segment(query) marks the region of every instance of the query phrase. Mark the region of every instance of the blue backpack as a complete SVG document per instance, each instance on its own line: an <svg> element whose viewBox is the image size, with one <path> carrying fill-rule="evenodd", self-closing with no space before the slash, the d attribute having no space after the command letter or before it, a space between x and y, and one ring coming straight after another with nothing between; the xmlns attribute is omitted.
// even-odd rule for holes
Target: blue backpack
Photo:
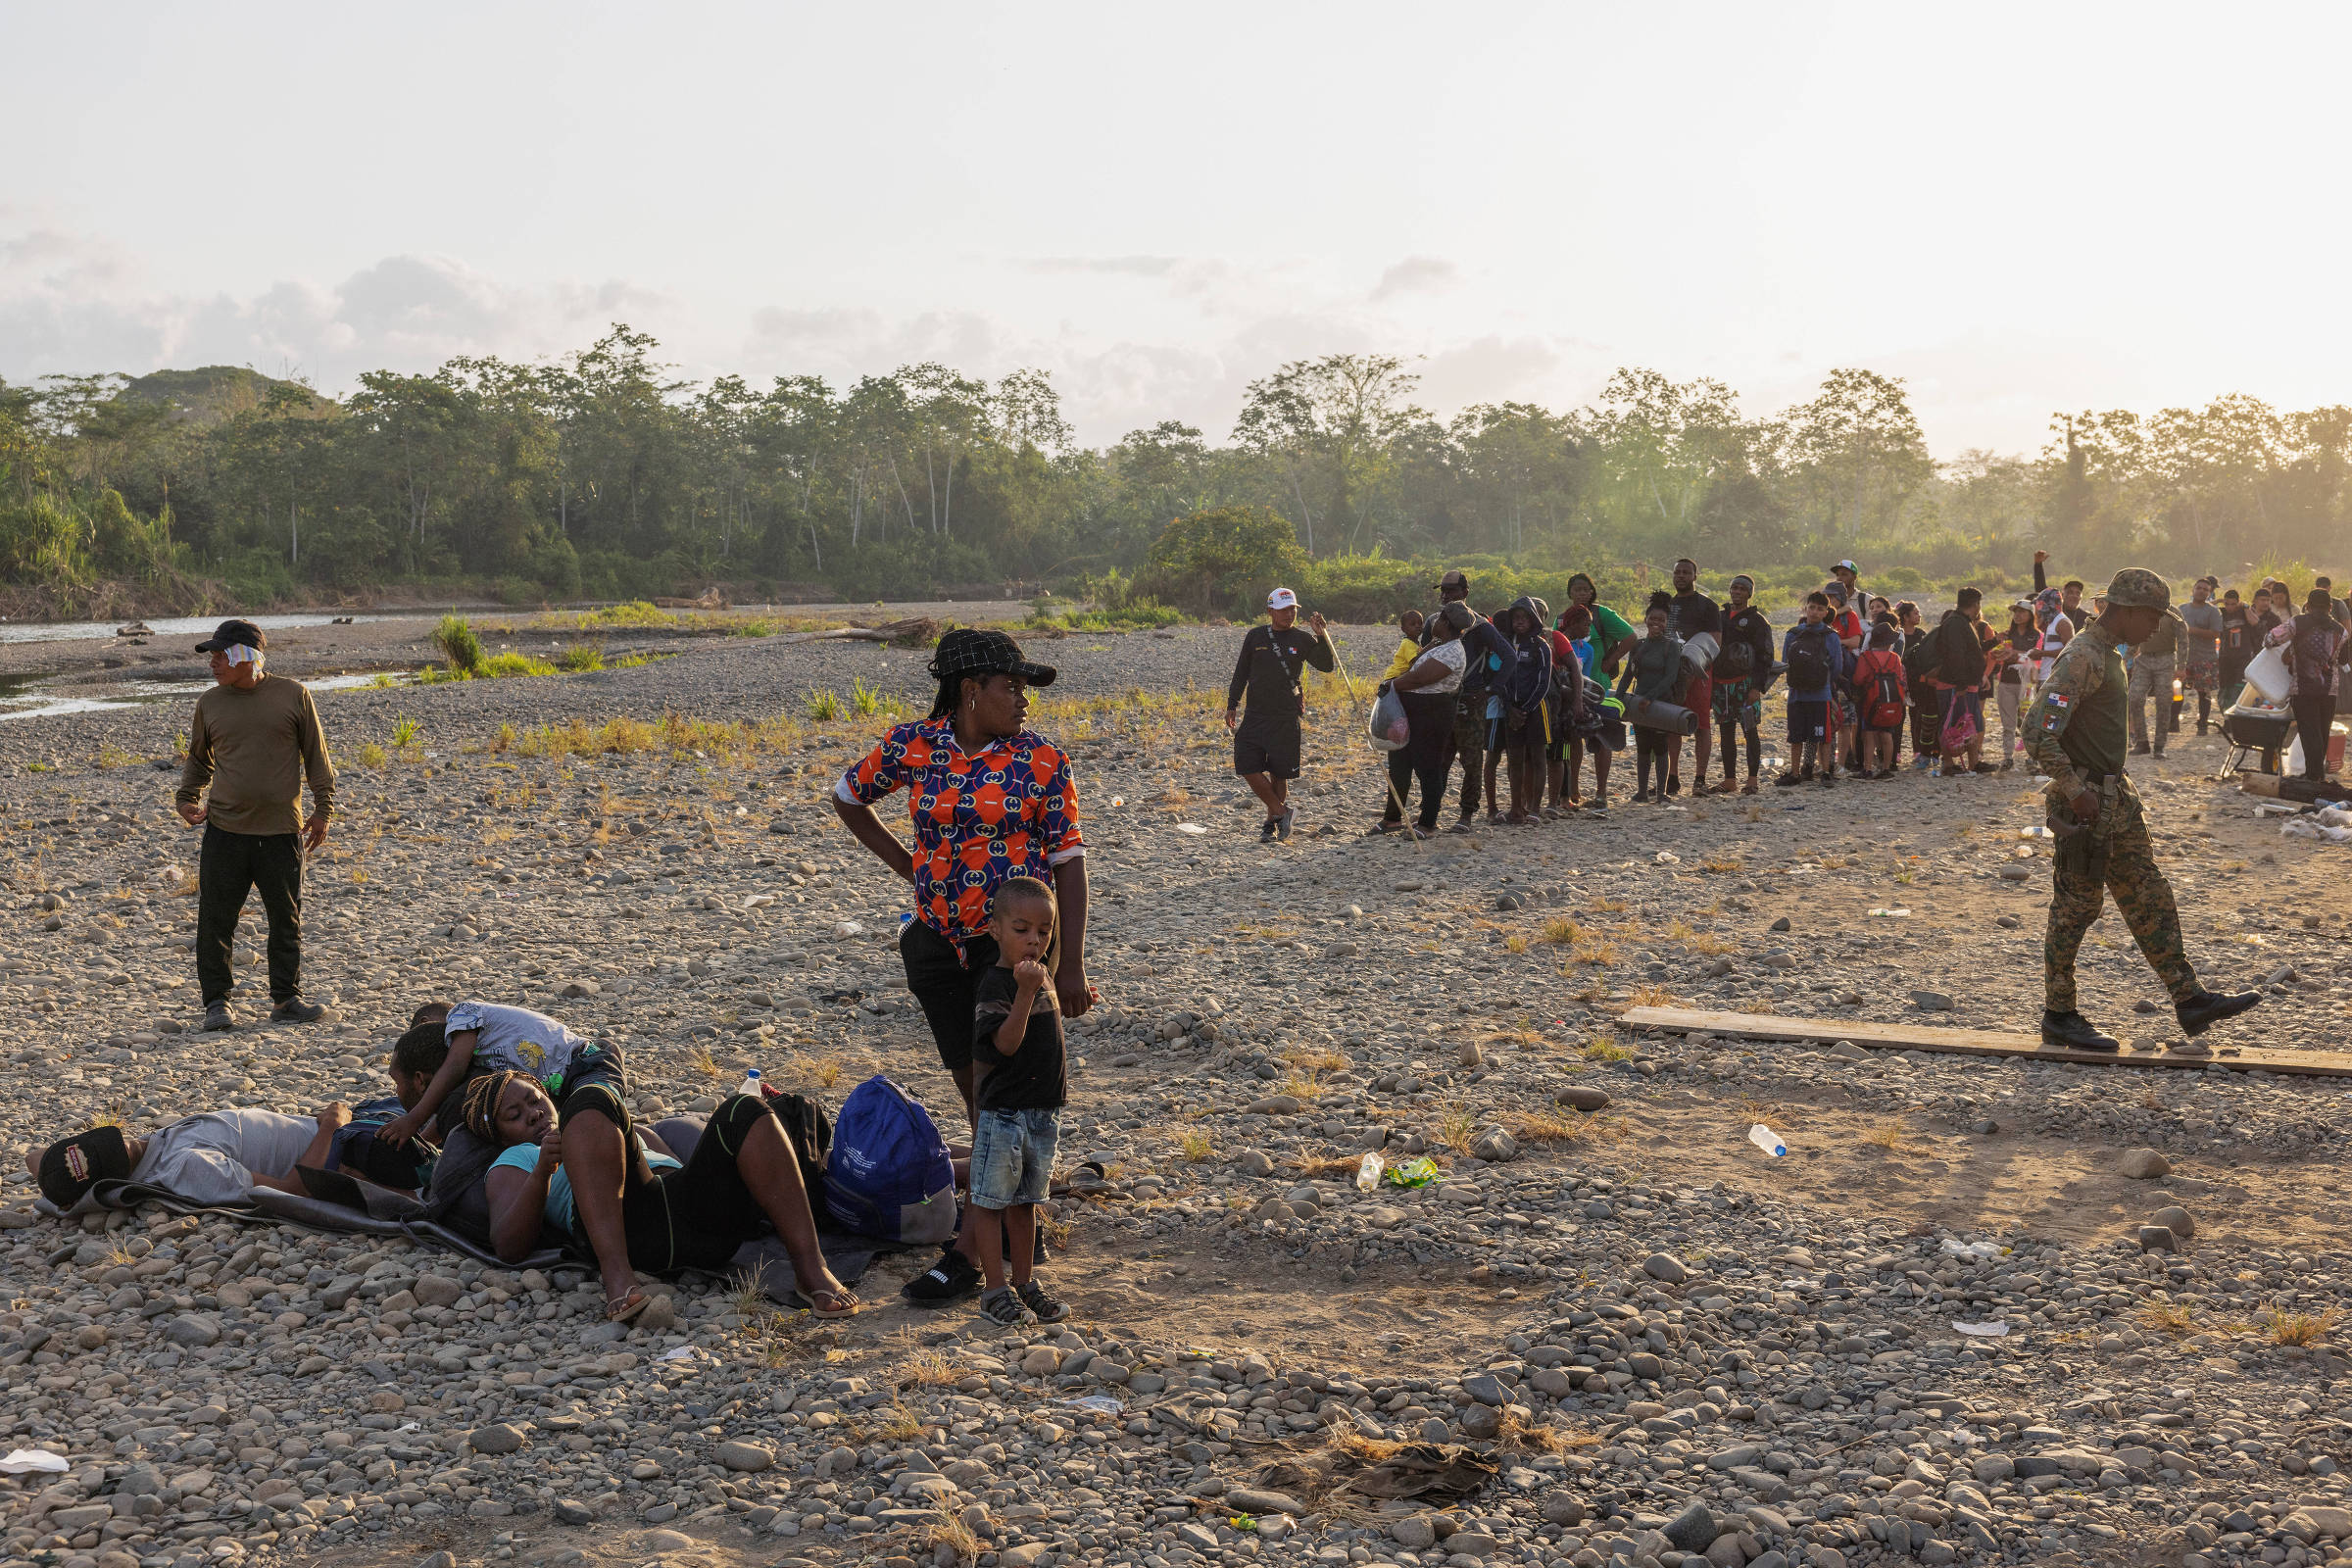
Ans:
<svg viewBox="0 0 2352 1568"><path fill-rule="evenodd" d="M845 1101L835 1121L825 1184L825 1204L835 1223L853 1232L906 1244L941 1243L956 1235L958 1219L951 1155L934 1121L926 1109L887 1076L877 1075L860 1084Z"/></svg>

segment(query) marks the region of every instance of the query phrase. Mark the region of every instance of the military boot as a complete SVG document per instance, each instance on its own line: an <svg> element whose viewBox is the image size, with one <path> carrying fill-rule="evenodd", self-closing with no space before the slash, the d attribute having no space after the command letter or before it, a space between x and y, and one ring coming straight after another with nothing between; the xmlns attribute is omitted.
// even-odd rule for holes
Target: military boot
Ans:
<svg viewBox="0 0 2352 1568"><path fill-rule="evenodd" d="M2116 1052L2120 1050L2119 1040L2102 1033L2078 1011L2061 1012L2045 1009L2041 1025L2041 1040L2044 1045L2079 1051Z"/></svg>
<svg viewBox="0 0 2352 1568"><path fill-rule="evenodd" d="M2184 1033L2192 1037L2203 1033L2214 1024L2248 1010L2265 1000L2261 992L2255 991L2219 995L2201 990L2194 995L2176 1003L2176 1014Z"/></svg>

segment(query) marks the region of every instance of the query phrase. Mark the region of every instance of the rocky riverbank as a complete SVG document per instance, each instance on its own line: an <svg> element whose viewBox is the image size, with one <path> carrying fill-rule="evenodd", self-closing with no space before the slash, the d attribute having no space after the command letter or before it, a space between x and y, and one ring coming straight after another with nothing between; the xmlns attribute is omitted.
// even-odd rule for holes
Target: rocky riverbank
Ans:
<svg viewBox="0 0 2352 1568"><path fill-rule="evenodd" d="M2276 995L2192 1070L2072 1067L1638 1033L1615 1019L1634 1003L2029 1028L2048 870L2024 775L1844 785L1408 842L1364 836L1382 788L1340 685L1319 684L1298 839L1263 849L1214 718L1238 631L1190 629L1039 647L1066 671L1039 717L1078 766L1096 899L1090 948L1104 1005L1076 1024L1064 1167L1100 1166L1055 1205L1051 1279L1076 1308L1068 1325L1007 1334L959 1307L923 1315L894 1296L920 1259L886 1259L863 1284L867 1314L821 1325L717 1281L685 1282L634 1331L603 1326L589 1278L486 1268L432 1250L152 1212L77 1229L34 1215L22 1168L0 1188L0 1361L12 1445L64 1455L69 1471L0 1481L0 1562L159 1568L248 1562L784 1562L1597 1564L2327 1562L2345 1554L2345 1364L2331 1333L2352 1258L2336 1167L2352 1109L2333 1081L2229 1072L2230 1052L2340 1048L2347 1020L2341 852L2278 837L2189 738L2143 783L2198 958L2215 982L2267 983ZM856 713L855 692L924 704L918 653L723 638L631 669L320 697L344 775L342 817L311 874L307 971L329 1023L190 1035L193 840L168 813L174 711L163 706L0 727L0 991L17 1018L0 1103L22 1145L111 1115L135 1128L225 1102L298 1110L382 1092L381 1054L417 1000L460 993L542 1007L625 1046L647 1113L708 1106L749 1067L831 1101L886 1070L936 1108L955 1101L896 969L897 888L835 825L824 794L888 715ZM2085 1009L2154 1049L2173 1039L2157 988L2112 918L2083 950ZM1365 1151L1440 1167L1428 1186L1356 1190ZM1394 633L1346 631L1348 666L1374 673ZM1762 1121L1791 1149L1774 1161L1746 1141Z"/></svg>

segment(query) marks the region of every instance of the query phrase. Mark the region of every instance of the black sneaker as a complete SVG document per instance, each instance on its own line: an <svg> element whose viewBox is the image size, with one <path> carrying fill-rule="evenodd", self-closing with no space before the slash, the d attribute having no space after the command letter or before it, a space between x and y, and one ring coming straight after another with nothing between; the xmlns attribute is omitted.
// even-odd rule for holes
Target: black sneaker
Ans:
<svg viewBox="0 0 2352 1568"><path fill-rule="evenodd" d="M1054 1323L1061 1321L1068 1316L1068 1307L1047 1292L1037 1280L1033 1279L1015 1288L1020 1301L1034 1316L1038 1323Z"/></svg>
<svg viewBox="0 0 2352 1568"><path fill-rule="evenodd" d="M233 1031L236 1027L226 1001L217 1001L207 1004L203 1019L199 1026L202 1032L220 1032Z"/></svg>
<svg viewBox="0 0 2352 1568"><path fill-rule="evenodd" d="M1029 1309L1010 1288L999 1287L982 1298L979 1303L981 1313L995 1323L1005 1327L1025 1326L1034 1320Z"/></svg>
<svg viewBox="0 0 2352 1568"><path fill-rule="evenodd" d="M269 1015L271 1023L286 1023L307 1024L317 1021L324 1015L325 1009L323 1005L294 998L277 1004Z"/></svg>
<svg viewBox="0 0 2352 1568"><path fill-rule="evenodd" d="M1291 839L1296 815L1295 808L1287 808L1275 821L1275 835L1278 840L1286 842Z"/></svg>
<svg viewBox="0 0 2352 1568"><path fill-rule="evenodd" d="M902 1296L911 1303L924 1306L943 1306L970 1296L982 1285L982 1272L960 1251L950 1246L932 1268L911 1280L902 1288Z"/></svg>
<svg viewBox="0 0 2352 1568"><path fill-rule="evenodd" d="M1773 781L1776 787L1795 787L1800 781L1799 777L1793 772L1784 771L1775 777Z"/></svg>

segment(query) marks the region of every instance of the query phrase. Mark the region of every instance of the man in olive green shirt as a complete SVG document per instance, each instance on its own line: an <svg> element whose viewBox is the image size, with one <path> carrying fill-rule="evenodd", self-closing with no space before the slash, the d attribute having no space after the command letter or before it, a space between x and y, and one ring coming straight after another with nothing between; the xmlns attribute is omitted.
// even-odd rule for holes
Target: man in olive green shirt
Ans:
<svg viewBox="0 0 2352 1568"><path fill-rule="evenodd" d="M2078 1009L2075 962L2082 939L2110 893L2141 951L2171 995L2182 1031L2192 1037L2261 1002L2261 992L2218 995L2205 991L2187 957L2173 891L2155 860L2140 799L2124 776L2127 741L2126 681L2121 650L2145 640L2169 614L2169 588L2153 571L2128 567L2114 576L2098 617L2067 643L2023 720L2027 750L2038 771L2049 776L2047 821L2057 841L2045 948L2045 1007L2040 1035L2044 1045L2080 1051L2115 1052L2120 1042L2094 1028Z"/></svg>
<svg viewBox="0 0 2352 1568"><path fill-rule="evenodd" d="M2127 694L2132 754L2163 757L2171 726L2173 686L2179 657L2186 643L2185 627L2180 615L2167 605L2151 632L2137 647L2128 676ZM2152 697L2157 709L2152 740L2145 708Z"/></svg>
<svg viewBox="0 0 2352 1568"><path fill-rule="evenodd" d="M248 620L227 620L195 651L209 654L216 686L197 700L176 808L189 825L202 827L196 957L207 1031L234 1028L227 999L234 986L230 958L234 935L249 891L259 891L270 923L267 953L273 1022L312 1023L325 1010L300 996L301 905L304 857L325 841L335 779L312 695L300 682L264 673L266 635ZM300 808L300 790L307 774L315 808L306 826Z"/></svg>

